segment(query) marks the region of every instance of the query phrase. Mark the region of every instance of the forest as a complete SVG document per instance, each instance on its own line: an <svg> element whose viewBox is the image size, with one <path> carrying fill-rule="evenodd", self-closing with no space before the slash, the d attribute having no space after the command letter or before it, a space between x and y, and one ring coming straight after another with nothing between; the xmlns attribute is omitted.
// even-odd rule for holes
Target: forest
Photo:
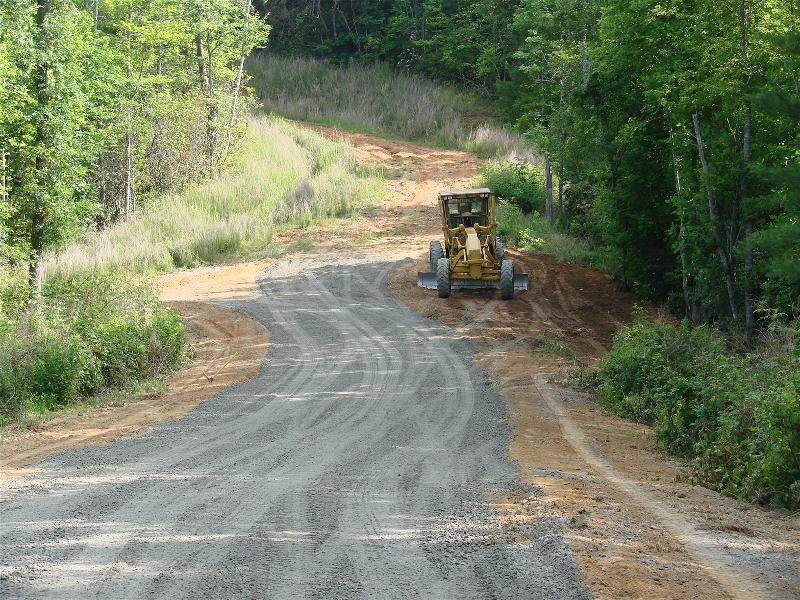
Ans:
<svg viewBox="0 0 800 600"><path fill-rule="evenodd" d="M97 230L110 230L114 224L132 223L168 195L218 173L244 135L249 100L243 92L244 58L267 39L268 25L248 4L227 0L190 4L170 0L153 2L45 0L38 2L10 0L0 3L0 333L0 423L68 405L77 400L153 378L183 362L183 334L178 313L161 305L150 286L127 269L86 269L65 276L44 273L46 259ZM142 240L128 246L145 247L153 243Z"/></svg>
<svg viewBox="0 0 800 600"><path fill-rule="evenodd" d="M763 503L800 507L800 348L796 345L800 299L800 10L795 0L379 0L4 0L0 8L0 331L0 414L8 418L31 404L54 405L179 364L183 339L177 317L142 289L139 304L126 293L137 274L208 263L270 243L274 223L346 214L374 183L342 149L281 123L250 122L259 101L279 115L342 124L374 116L364 127L424 141L486 152L496 158L484 176L507 200L505 229L523 250L531 239L558 235L575 242L622 286L676 317L654 323L643 317L620 333L614 348L588 378L604 402L623 415L655 426L664 449L693 460L698 479L727 493ZM305 77L308 97L330 71L359 73L349 97L327 113L274 98L277 86L298 87ZM249 204L256 174L288 147L305 166L302 176L277 177L282 205ZM505 125L504 145L524 144L537 158L498 154L501 144L481 145L481 136L463 123L488 119ZM252 177L200 193L195 187L237 169ZM272 149L252 162L253 134ZM407 84L389 105L386 89ZM313 200L299 213L291 203L302 197ZM64 267L63 255L89 268ZM315 177L328 167L339 178ZM204 221L190 212L202 205ZM427 102L409 102L417 91ZM426 116L406 114L411 105ZM358 106L362 116L343 113Z"/></svg>

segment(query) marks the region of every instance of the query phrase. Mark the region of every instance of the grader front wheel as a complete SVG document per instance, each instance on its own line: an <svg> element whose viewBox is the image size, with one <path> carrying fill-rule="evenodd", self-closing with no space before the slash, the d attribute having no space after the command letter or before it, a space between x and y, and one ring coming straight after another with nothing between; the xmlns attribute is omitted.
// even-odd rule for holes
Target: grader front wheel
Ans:
<svg viewBox="0 0 800 600"><path fill-rule="evenodd" d="M430 247L429 254L431 267L431 271L435 272L437 271L438 261L445 256L443 248L441 242L436 240L430 242Z"/></svg>
<svg viewBox="0 0 800 600"><path fill-rule="evenodd" d="M504 300L509 300L513 298L514 292L514 269L512 260L503 260L501 266L501 275L500 282L501 298Z"/></svg>
<svg viewBox="0 0 800 600"><path fill-rule="evenodd" d="M504 247L502 242L500 238L498 237L495 242L495 253L498 260L502 263L504 259Z"/></svg>
<svg viewBox="0 0 800 600"><path fill-rule="evenodd" d="M436 277L437 289L439 298L448 298L450 295L450 264L448 258L440 258L437 263L436 268ZM512 291L513 289L513 280L512 282Z"/></svg>

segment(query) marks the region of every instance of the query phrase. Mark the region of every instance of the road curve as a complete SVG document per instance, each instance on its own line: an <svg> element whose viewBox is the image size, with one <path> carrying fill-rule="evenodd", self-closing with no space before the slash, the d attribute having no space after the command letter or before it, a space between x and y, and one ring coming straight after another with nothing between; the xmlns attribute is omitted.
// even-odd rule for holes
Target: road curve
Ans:
<svg viewBox="0 0 800 600"><path fill-rule="evenodd" d="M311 259L277 262L263 275L259 299L223 302L248 312L270 329L271 345L267 360L256 379L223 391L179 420L153 428L141 437L120 439L110 445L53 455L36 473L0 484L0 597L117 598L586 598L557 523L546 519L533 526L508 526L491 502L522 486L505 454L509 438L504 402L486 375L472 364L470 346L452 331L401 306L385 291L390 264L369 261L331 264Z"/></svg>

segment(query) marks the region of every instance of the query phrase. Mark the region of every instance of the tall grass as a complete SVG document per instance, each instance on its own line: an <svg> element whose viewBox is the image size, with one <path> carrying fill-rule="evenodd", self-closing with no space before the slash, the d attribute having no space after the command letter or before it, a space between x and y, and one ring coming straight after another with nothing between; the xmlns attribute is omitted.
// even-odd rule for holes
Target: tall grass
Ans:
<svg viewBox="0 0 800 600"><path fill-rule="evenodd" d="M265 54L255 57L249 64L249 73L253 76L252 84L265 109L290 118L321 123L351 130L375 133L474 151L486 157L511 155L524 157L532 154L518 134L487 122L470 128L465 122L474 102L457 89L414 74L395 71L385 64L337 66L311 58L292 58Z"/></svg>
<svg viewBox="0 0 800 600"><path fill-rule="evenodd" d="M346 216L374 202L381 195L382 185L378 176L365 171L357 165L353 148L343 141L332 141L277 118L255 118L250 120L238 165L232 171L177 195L165 197L149 211L134 219L119 223L49 257L46 266L47 278L68 276L75 273L122 269L139 273L152 273L216 262L234 257L268 255L274 231L290 225L303 227L323 218Z"/></svg>

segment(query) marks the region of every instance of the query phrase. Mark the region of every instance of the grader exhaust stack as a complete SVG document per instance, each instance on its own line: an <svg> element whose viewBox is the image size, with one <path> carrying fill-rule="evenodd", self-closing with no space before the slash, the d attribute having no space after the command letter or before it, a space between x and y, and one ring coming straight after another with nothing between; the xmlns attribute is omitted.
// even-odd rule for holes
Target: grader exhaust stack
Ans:
<svg viewBox="0 0 800 600"><path fill-rule="evenodd" d="M437 289L439 297L448 298L452 289L500 289L502 299L511 299L515 291L528 290L528 275L524 273L515 273L513 261L505 259L501 241L496 237L497 221L497 200L489 189L471 189L439 193L438 206L444 237L444 245L438 240L430 241L430 256L431 272L418 274L418 286L427 289Z"/></svg>

